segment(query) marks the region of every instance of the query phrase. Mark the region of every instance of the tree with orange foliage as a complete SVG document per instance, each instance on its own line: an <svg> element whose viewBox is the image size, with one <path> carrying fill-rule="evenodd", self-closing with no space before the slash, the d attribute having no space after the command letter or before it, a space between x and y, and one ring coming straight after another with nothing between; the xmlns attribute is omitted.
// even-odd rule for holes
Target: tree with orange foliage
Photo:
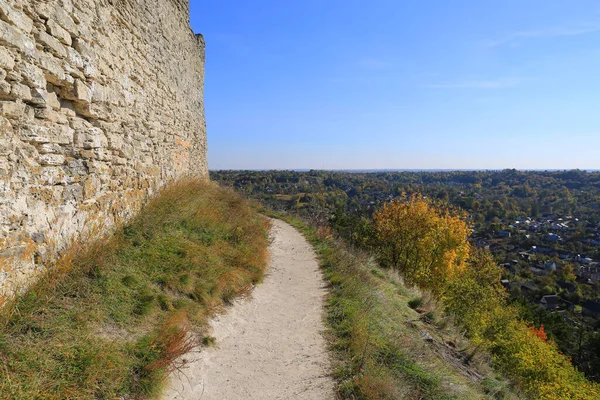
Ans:
<svg viewBox="0 0 600 400"><path fill-rule="evenodd" d="M544 325L542 323L539 328L536 328L535 325L531 325L529 329L531 333L537 337L545 342L548 342L548 338L546 333L544 329Z"/></svg>
<svg viewBox="0 0 600 400"><path fill-rule="evenodd" d="M468 235L469 230L461 215L451 213L446 209L438 209L428 201L419 196L413 196L410 200L406 201L397 200L387 203L374 214L374 225L379 245L379 253L382 264L400 271L407 283L429 290L437 297L441 297L447 281L464 268L469 251Z"/></svg>

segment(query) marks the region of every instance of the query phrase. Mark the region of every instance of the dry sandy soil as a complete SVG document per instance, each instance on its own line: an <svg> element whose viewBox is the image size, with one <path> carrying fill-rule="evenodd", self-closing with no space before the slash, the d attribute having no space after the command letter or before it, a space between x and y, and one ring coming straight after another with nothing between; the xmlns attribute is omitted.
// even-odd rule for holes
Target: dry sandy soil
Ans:
<svg viewBox="0 0 600 400"><path fill-rule="evenodd" d="M273 220L272 241L270 248L270 261L264 283L256 287L251 298L238 301L223 315L219 316L210 323L217 342L217 347L199 349L186 358L194 360L182 370L173 374L165 395L164 400L306 399L323 400L333 399L333 381L330 375L330 367L325 341L322 334L325 328L322 320L325 289L314 251L299 232L289 225L279 220Z"/></svg>

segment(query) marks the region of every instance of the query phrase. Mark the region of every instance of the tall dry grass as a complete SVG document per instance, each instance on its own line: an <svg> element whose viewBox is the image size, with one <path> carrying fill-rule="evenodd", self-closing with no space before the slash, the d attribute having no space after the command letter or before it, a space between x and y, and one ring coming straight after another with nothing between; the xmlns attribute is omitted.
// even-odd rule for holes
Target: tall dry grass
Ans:
<svg viewBox="0 0 600 400"><path fill-rule="evenodd" d="M256 206L231 191L210 183L190 179L172 183L151 199L135 219L111 235L92 242L74 244L55 265L50 266L47 275L25 293L0 311L0 399L43 399L144 398L158 395L169 371L177 366L177 359L197 344L196 337L201 337L208 318L237 296L246 293L262 278L267 256L269 222L257 211Z"/></svg>

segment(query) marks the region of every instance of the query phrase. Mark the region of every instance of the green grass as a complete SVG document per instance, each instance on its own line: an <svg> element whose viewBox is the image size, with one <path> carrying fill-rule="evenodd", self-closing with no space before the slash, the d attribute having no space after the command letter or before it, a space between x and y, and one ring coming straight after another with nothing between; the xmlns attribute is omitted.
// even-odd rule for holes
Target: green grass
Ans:
<svg viewBox="0 0 600 400"><path fill-rule="evenodd" d="M261 281L267 258L268 222L253 205L232 192L212 184L189 180L172 184L153 198L134 220L110 236L96 242L73 246L40 282L7 306L0 312L0 399L89 399L144 398L158 396L169 371L176 366L177 358L195 346L205 334L206 320L235 297L250 290L253 284Z"/></svg>
<svg viewBox="0 0 600 400"><path fill-rule="evenodd" d="M480 399L488 398L509 399L518 398L511 391L506 381L497 377L487 363L480 355L469 361L467 355L478 354L447 319L439 319L433 303L416 290L405 287L399 278L390 272L379 268L369 256L348 248L344 243L323 235L319 231L288 215L273 215L289 222L302 232L317 250L329 289L327 304L327 322L330 328L331 347L335 355L337 388L339 397L345 399ZM424 308L422 315L410 307ZM425 340L428 334L432 341Z"/></svg>

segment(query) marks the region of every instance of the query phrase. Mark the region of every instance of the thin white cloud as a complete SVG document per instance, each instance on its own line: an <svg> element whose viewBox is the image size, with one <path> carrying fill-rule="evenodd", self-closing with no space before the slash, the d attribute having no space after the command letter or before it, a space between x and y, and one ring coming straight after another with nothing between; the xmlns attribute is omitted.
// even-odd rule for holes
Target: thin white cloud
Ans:
<svg viewBox="0 0 600 400"><path fill-rule="evenodd" d="M513 45L524 39L561 37L570 36L576 36L600 32L600 26L596 25L594 26L587 26L575 28L570 28L560 27L538 30L525 31L515 32L503 38L492 40L486 40L481 42L482 46L488 48L492 48L504 45Z"/></svg>
<svg viewBox="0 0 600 400"><path fill-rule="evenodd" d="M514 86L519 84L521 80L517 78L501 78L503 79L489 80L478 80L447 83L433 84L424 86L428 88L439 89L500 89Z"/></svg>

